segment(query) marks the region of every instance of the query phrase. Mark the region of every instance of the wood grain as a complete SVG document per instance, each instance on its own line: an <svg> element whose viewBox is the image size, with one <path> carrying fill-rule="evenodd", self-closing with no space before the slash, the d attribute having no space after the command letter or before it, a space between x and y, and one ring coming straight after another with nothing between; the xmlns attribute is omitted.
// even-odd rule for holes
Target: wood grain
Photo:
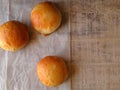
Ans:
<svg viewBox="0 0 120 90"><path fill-rule="evenodd" d="M72 0L70 1L71 9L70 8L71 16L71 21L70 25L71 33L71 52L72 57L71 61L73 74L72 75L72 90L120 90L120 0Z"/></svg>

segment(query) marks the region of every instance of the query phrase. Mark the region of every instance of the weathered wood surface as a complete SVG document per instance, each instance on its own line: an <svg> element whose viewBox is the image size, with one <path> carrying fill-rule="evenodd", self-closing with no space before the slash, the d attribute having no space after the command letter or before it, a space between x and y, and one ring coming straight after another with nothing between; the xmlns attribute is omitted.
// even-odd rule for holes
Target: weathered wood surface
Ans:
<svg viewBox="0 0 120 90"><path fill-rule="evenodd" d="M71 16L71 20L70 24L71 34L71 57L72 71L74 72L72 76L72 90L120 90L120 0L72 0L70 1L71 9L70 8Z"/></svg>

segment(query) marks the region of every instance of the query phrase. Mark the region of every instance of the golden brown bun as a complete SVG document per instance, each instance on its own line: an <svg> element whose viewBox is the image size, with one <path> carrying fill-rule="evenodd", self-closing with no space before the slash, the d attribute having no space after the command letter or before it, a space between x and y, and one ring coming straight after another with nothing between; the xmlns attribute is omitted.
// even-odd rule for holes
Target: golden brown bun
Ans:
<svg viewBox="0 0 120 90"><path fill-rule="evenodd" d="M34 7L31 13L31 21L34 28L42 34L45 35L47 35L53 32L60 26L62 17L60 11L50 2L44 2L40 3Z"/></svg>
<svg viewBox="0 0 120 90"><path fill-rule="evenodd" d="M37 69L37 74L40 80L44 85L51 86L56 86L62 83L67 79L68 75L68 69L65 63L61 58L54 56L48 56L44 58L38 62Z"/></svg>
<svg viewBox="0 0 120 90"><path fill-rule="evenodd" d="M0 47L4 49L5 50L11 51L15 51L20 49L26 45L28 43L29 39L29 34L26 26L23 24L17 21L9 21L1 25L0 26Z"/></svg>

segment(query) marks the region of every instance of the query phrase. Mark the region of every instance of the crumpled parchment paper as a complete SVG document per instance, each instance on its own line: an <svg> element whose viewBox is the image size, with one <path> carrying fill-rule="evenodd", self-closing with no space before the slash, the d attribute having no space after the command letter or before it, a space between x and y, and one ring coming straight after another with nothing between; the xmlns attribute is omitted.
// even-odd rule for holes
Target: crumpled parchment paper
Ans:
<svg viewBox="0 0 120 90"><path fill-rule="evenodd" d="M51 0L58 6L61 11L63 16L63 20L59 30L50 35L45 37L40 35L38 32L34 31L30 21L30 13L33 7L38 3L43 1L45 0L0 0L0 24L10 20L17 20L27 25L30 31L30 41L26 47L16 52L11 52L5 51L0 48L0 90L70 90L70 81L69 79L59 86L54 88L47 87L42 84L39 80L36 73L36 66L38 61L42 58L48 55L56 55L61 57L65 59L66 62L69 66L70 56L70 36L69 19L68 14L69 16L68 9L69 11L68 4L69 6L68 0Z"/></svg>

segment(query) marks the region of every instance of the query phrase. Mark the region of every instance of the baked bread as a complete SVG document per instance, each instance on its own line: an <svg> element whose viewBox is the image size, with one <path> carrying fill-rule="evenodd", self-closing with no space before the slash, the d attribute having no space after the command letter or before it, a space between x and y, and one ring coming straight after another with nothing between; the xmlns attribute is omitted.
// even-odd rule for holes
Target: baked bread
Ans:
<svg viewBox="0 0 120 90"><path fill-rule="evenodd" d="M32 11L31 12L31 21L34 28L42 34L45 35L47 35L53 32L60 26L62 17L60 11L59 12L58 8L56 8L54 4L50 2L43 2L41 3L40 3L34 7Z"/></svg>
<svg viewBox="0 0 120 90"><path fill-rule="evenodd" d="M40 80L44 85L51 86L51 87L56 86L62 83L67 79L68 75L68 69L64 61L60 58L56 56L46 56L46 57L39 61L37 67L37 74Z"/></svg>
<svg viewBox="0 0 120 90"><path fill-rule="evenodd" d="M29 39L29 33L26 26L23 24L17 21L9 21L1 25L0 26L0 47L5 50L10 51L14 51L18 50L22 48L28 43Z"/></svg>

